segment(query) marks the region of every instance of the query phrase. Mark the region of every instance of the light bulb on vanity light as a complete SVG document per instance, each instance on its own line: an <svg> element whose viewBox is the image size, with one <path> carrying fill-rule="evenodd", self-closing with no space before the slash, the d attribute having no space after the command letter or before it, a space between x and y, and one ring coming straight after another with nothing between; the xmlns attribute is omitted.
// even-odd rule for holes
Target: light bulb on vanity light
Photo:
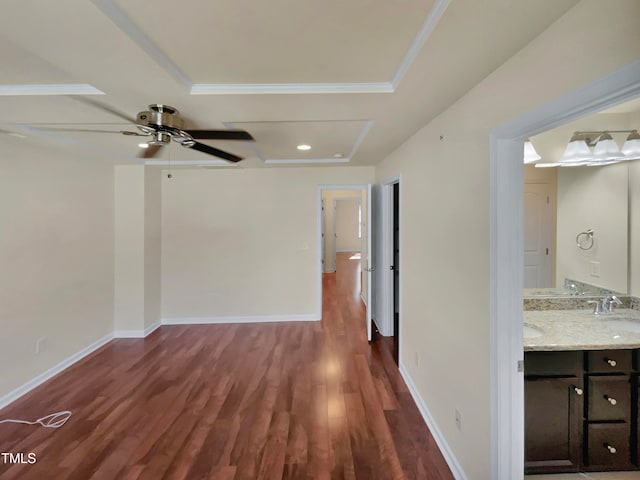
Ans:
<svg viewBox="0 0 640 480"><path fill-rule="evenodd" d="M527 138L524 143L524 164L530 164L535 162L541 159L541 157L536 151L530 140Z"/></svg>
<svg viewBox="0 0 640 480"><path fill-rule="evenodd" d="M559 161L560 164L576 165L580 164L584 165L587 162L592 159L593 155L584 138L579 135L574 133L562 156Z"/></svg>
<svg viewBox="0 0 640 480"><path fill-rule="evenodd" d="M624 156L610 134L607 132L603 132L600 136L594 148L592 159L589 163L589 165L602 165L615 163L626 158Z"/></svg>
<svg viewBox="0 0 640 480"><path fill-rule="evenodd" d="M630 133L623 146L621 152L629 159L640 159L640 135L636 129Z"/></svg>

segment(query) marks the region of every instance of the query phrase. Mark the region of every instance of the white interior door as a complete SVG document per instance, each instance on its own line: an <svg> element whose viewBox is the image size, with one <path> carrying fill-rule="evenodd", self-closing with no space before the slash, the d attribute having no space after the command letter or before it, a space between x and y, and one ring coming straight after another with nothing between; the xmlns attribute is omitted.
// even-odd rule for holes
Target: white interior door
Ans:
<svg viewBox="0 0 640 480"><path fill-rule="evenodd" d="M548 183L529 183L524 185L524 287L529 288L552 287L552 282L552 212L550 203L551 187Z"/></svg>
<svg viewBox="0 0 640 480"><path fill-rule="evenodd" d="M366 284L366 296L367 300L366 305L366 319L367 337L370 342L372 340L373 326L373 287L372 274L375 269L372 259L373 257L373 248L372 241L373 237L372 212L372 184L367 184L366 209L366 241L367 245L366 250L366 259L363 259L366 265L366 275L367 279Z"/></svg>

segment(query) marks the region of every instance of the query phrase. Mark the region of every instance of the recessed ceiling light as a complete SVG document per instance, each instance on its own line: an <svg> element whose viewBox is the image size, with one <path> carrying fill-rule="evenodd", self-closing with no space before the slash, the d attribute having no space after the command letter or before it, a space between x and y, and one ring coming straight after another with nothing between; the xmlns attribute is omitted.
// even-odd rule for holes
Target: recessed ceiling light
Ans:
<svg viewBox="0 0 640 480"><path fill-rule="evenodd" d="M335 158L343 158L344 155L340 153L336 153L332 156Z"/></svg>
<svg viewBox="0 0 640 480"><path fill-rule="evenodd" d="M300 144L302 145L298 145L297 148L299 150L304 150L302 151L310 150L311 148L311 146L306 144Z"/></svg>
<svg viewBox="0 0 640 480"><path fill-rule="evenodd" d="M149 145L146 143L140 143L139 145L138 143L138 147L142 148L146 148L144 149L148 148Z"/></svg>

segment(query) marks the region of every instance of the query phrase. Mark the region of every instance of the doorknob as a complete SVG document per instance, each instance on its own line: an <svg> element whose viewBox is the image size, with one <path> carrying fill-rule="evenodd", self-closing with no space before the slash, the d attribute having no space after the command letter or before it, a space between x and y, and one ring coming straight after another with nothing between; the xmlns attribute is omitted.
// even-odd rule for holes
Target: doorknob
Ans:
<svg viewBox="0 0 640 480"><path fill-rule="evenodd" d="M389 268L391 269L389 270L393 270L391 271L395 270L395 266L393 265L392 264Z"/></svg>

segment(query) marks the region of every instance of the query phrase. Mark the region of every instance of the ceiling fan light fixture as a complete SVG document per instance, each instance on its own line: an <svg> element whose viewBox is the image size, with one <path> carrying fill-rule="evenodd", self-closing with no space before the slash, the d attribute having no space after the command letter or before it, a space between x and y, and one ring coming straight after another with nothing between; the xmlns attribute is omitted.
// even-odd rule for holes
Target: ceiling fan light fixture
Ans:
<svg viewBox="0 0 640 480"><path fill-rule="evenodd" d="M541 159L541 157L536 151L530 140L527 138L524 143L524 164L530 164L535 162Z"/></svg>
<svg viewBox="0 0 640 480"><path fill-rule="evenodd" d="M150 145L166 145L171 142L170 141L172 137L170 133L166 132L158 131L153 134L152 139L147 143Z"/></svg>
<svg viewBox="0 0 640 480"><path fill-rule="evenodd" d="M138 144L138 147L143 148L145 149L149 147L149 144L147 143L142 143Z"/></svg>

